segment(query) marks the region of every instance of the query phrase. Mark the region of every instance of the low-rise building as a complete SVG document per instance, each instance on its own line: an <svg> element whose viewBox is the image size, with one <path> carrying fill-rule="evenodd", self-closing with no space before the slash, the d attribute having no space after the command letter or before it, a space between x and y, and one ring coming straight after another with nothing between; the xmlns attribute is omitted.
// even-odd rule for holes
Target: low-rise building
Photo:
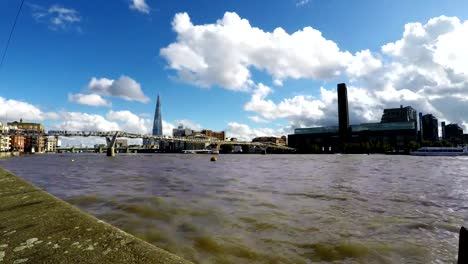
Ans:
<svg viewBox="0 0 468 264"><path fill-rule="evenodd" d="M193 130L188 128L184 128L184 126L183 125L179 125L178 128L174 128L173 131L173 137L186 137L192 135L194 131Z"/></svg>
<svg viewBox="0 0 468 264"><path fill-rule="evenodd" d="M24 148L26 152L28 152L35 153L33 152L43 153L45 150L45 141L43 136L39 135L29 135L25 137L25 146Z"/></svg>
<svg viewBox="0 0 468 264"><path fill-rule="evenodd" d="M20 152L22 152L21 153L25 151L25 136L24 136L20 134L11 134L10 137L10 145L11 151Z"/></svg>
<svg viewBox="0 0 468 264"><path fill-rule="evenodd" d="M43 125L38 123L33 123L23 122L22 118L21 120L20 118L20 122L15 121L13 122L9 122L8 125L9 126L29 132L44 133L45 131L45 129Z"/></svg>
<svg viewBox="0 0 468 264"><path fill-rule="evenodd" d="M159 149L160 147L160 142L162 142L153 138L143 138L143 143L142 141L143 147L151 149Z"/></svg>
<svg viewBox="0 0 468 264"><path fill-rule="evenodd" d="M46 145L45 150L47 152L56 152L57 150L58 143L58 139L54 137L48 137L46 141Z"/></svg>
<svg viewBox="0 0 468 264"><path fill-rule="evenodd" d="M11 140L9 135L5 134L0 134L0 152L6 152L10 151L11 147Z"/></svg>
<svg viewBox="0 0 468 264"><path fill-rule="evenodd" d="M270 143L278 145L285 145L286 143L285 137L277 138L279 137L257 137L253 139L252 142L263 143Z"/></svg>
<svg viewBox="0 0 468 264"><path fill-rule="evenodd" d="M5 134L9 132L9 128L5 123L4 125L1 121L0 123L0 134Z"/></svg>
<svg viewBox="0 0 468 264"><path fill-rule="evenodd" d="M117 148L124 148L128 147L128 140L126 139L116 139L115 146Z"/></svg>
<svg viewBox="0 0 468 264"><path fill-rule="evenodd" d="M210 130L203 130L198 133L200 133L208 137L216 138L216 139L224 141L225 139L225 131L217 132Z"/></svg>

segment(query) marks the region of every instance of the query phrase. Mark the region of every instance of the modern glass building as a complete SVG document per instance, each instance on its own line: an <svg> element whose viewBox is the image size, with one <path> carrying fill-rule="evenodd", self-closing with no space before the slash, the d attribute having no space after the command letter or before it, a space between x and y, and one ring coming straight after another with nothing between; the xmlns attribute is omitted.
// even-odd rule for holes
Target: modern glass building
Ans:
<svg viewBox="0 0 468 264"><path fill-rule="evenodd" d="M162 136L163 134L163 130L161 112L161 108L160 97L158 94L157 98L157 102L155 112L154 121L153 126L152 135L157 136Z"/></svg>
<svg viewBox="0 0 468 264"><path fill-rule="evenodd" d="M438 132L438 120L431 114L427 114L423 116L421 122L422 126L422 139L426 141L437 141L439 137Z"/></svg>

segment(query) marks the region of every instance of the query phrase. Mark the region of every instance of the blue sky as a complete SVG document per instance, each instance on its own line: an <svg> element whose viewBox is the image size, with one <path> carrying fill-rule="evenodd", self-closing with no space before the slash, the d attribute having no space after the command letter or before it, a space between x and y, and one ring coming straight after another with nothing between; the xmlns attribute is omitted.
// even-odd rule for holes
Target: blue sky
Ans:
<svg viewBox="0 0 468 264"><path fill-rule="evenodd" d="M210 129L231 131L233 135L246 137L268 133L279 134L288 132L293 127L333 123L334 103L327 104L326 91L334 91L337 82L348 82L364 94L355 102L367 102L370 113L360 108L351 118L357 121L377 121L384 106L400 105L398 100L377 99L379 90L388 92L392 89L401 93L400 97L424 110L433 112L447 120L464 124L468 119L440 106L440 96L427 92L432 88L436 89L445 82L429 87L430 80L424 80L419 84L411 83L412 87L399 87L397 83L390 88L374 87L391 77L369 79L397 71L391 63L399 63L405 67L423 67L421 60L407 61L399 51L382 52L382 46L402 39L406 24L416 21L424 25L431 19L442 15L459 18L460 23L452 22L461 28L468 15L468 1L324 1L312 0L303 2L292 0L260 1L157 1L149 0L136 2L146 4L144 8L132 8L133 2L129 0L103 1L41 1L27 0L22 10L3 66L0 70L0 96L4 105L1 120L6 115L16 119L23 114L27 120L44 122L49 129L66 128L69 115L64 113L77 113L92 115L93 119L74 120L73 128L104 128L113 122L119 127L143 132L150 126L156 95L161 94L164 120L171 126L181 122ZM383 73L367 69L363 75L344 74L345 69L335 61L326 69L317 69L317 74L307 75L309 65L284 73L283 69L265 70L270 62L261 56L283 56L275 53L247 51L240 45L227 43L239 57L233 60L248 68L250 83L242 82L241 86L232 87L210 73L201 73L190 68L192 64L187 58L174 58L177 49L165 57L160 52L184 34L175 32L171 25L177 13L187 13L193 25L206 26L224 18L226 12L232 12L263 32L271 32L281 26L289 35L308 26L319 31L325 40L333 42L341 53L335 54L326 44L316 47L325 53L333 52L330 56L344 56L353 62L356 53L368 49L376 64L380 63ZM137 83L149 101L123 99L109 91L100 90L99 97L113 106L93 106L80 104L69 97L77 94L88 95L97 92L88 86L92 78L117 80L122 76L127 76ZM0 51L3 52L20 0L0 1ZM216 54L223 42L218 41L208 48L214 51L197 54L210 66L210 58L220 56L213 63L227 54ZM132 125L108 113L126 111L139 117ZM317 110L289 110L286 102L281 109L280 103L289 99ZM25 114L16 109L4 110L21 102L26 104L25 109L39 110L37 116ZM270 89L248 108L261 82ZM181 77L175 63L192 72L198 81ZM466 72L452 65L444 64L440 60L435 62L445 69L455 69L466 78ZM296 63L297 56L289 56L284 50L286 66ZM195 38L188 41L202 50L208 41L197 43ZM462 92L455 103L464 103L467 95ZM283 73L282 85L275 85L274 79ZM102 116L106 123L89 126L89 122L102 122L97 116ZM431 74L422 74L408 78L418 80ZM65 16L54 25L52 20L60 14ZM321 75L322 70L330 71L330 67L337 73ZM304 40L314 43L316 35ZM319 65L329 63L322 58ZM430 71L424 67L419 73ZM467 92L466 85L460 90Z"/></svg>

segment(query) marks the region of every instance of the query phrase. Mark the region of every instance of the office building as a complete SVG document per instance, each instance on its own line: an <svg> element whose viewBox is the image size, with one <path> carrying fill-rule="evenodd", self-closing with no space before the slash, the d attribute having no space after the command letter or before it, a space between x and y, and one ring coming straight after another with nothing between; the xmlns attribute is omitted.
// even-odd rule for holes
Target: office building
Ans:
<svg viewBox="0 0 468 264"><path fill-rule="evenodd" d="M431 114L427 114L423 116L421 121L422 125L422 139L425 141L437 141L439 137L438 132L438 120Z"/></svg>
<svg viewBox="0 0 468 264"><path fill-rule="evenodd" d="M417 111L413 108L410 106L404 107L401 104L399 108L393 108L385 109L381 118L381 123L403 122L417 122Z"/></svg>
<svg viewBox="0 0 468 264"><path fill-rule="evenodd" d="M163 134L162 118L161 113L161 106L160 97L158 94L157 99L156 107L155 111L154 120L153 126L152 135L157 136L162 136Z"/></svg>
<svg viewBox="0 0 468 264"><path fill-rule="evenodd" d="M8 126L13 128L17 130L24 130L25 132L34 133L41 133L41 134L45 132L45 129L43 125L38 123L31 123L23 122L22 118L21 120L20 118L20 122L14 121L15 122L10 122L9 121Z"/></svg>
<svg viewBox="0 0 468 264"><path fill-rule="evenodd" d="M195 132L193 130L188 128L184 128L184 126L183 125L179 125L178 127L173 129L173 137L186 137L191 135Z"/></svg>
<svg viewBox="0 0 468 264"><path fill-rule="evenodd" d="M128 147L128 140L126 139L116 139L115 144L115 148L124 148Z"/></svg>
<svg viewBox="0 0 468 264"><path fill-rule="evenodd" d="M454 144L462 144L463 142L463 129L457 124L450 124L445 126L445 140L446 140Z"/></svg>

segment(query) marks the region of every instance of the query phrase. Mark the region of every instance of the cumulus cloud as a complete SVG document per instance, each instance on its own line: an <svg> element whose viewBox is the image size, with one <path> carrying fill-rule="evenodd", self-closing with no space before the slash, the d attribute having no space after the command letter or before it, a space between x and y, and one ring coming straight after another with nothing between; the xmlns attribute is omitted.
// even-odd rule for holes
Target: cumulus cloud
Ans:
<svg viewBox="0 0 468 264"><path fill-rule="evenodd" d="M264 84L260 83L252 94L251 99L244 107L245 110L255 112L265 119L271 120L281 118L293 119L300 118L306 118L319 119L324 115L323 108L325 108L325 104L321 101L317 100L310 96L305 96L301 95L286 99L277 104L266 98L272 91L272 89Z"/></svg>
<svg viewBox="0 0 468 264"><path fill-rule="evenodd" d="M78 11L74 9L70 8L66 8L62 6L57 5L53 5L48 8L43 7L38 5L31 4L30 6L32 10L32 15L34 19L38 22L43 23L47 23L50 29L56 30L60 29L64 30L76 24L81 21L81 18Z"/></svg>
<svg viewBox="0 0 468 264"><path fill-rule="evenodd" d="M245 124L241 124L236 122L229 122L226 131L226 136L236 138L241 141L249 141L256 137L265 136L275 136L280 137L290 132L289 130L282 129L260 128L252 128Z"/></svg>
<svg viewBox="0 0 468 264"><path fill-rule="evenodd" d="M24 121L42 121L46 119L57 119L58 117L56 113L52 112L44 112L38 107L26 102L12 99L7 99L0 96L0 119L14 120L19 121L21 118Z"/></svg>
<svg viewBox="0 0 468 264"><path fill-rule="evenodd" d="M141 118L135 114L127 110L122 111L109 111L106 116L108 120L118 122L120 123L120 130L133 133L144 134L149 134L153 125L151 119L145 119Z"/></svg>
<svg viewBox="0 0 468 264"><path fill-rule="evenodd" d="M163 135L168 136L172 136L173 129L176 128L174 127L176 126L171 123L164 120L162 121L163 129Z"/></svg>
<svg viewBox="0 0 468 264"><path fill-rule="evenodd" d="M123 75L119 79L115 80L106 78L99 78L93 77L88 85L87 89L92 92L104 96L112 96L121 98L128 101L138 101L144 103L149 102L149 98L144 94L141 88L140 84L133 79L127 76Z"/></svg>
<svg viewBox="0 0 468 264"><path fill-rule="evenodd" d="M203 87L208 87L218 85L225 88L235 90L248 90L253 83L251 73L251 68L264 71L271 75L276 85L281 85L283 80L290 78L295 79L307 78L314 79L328 79L336 77L347 71L348 64L352 67L349 71L360 75L365 74L367 70L373 70L380 65L369 51L364 51L353 55L347 51L340 50L336 43L323 37L321 32L311 27L306 27L290 34L281 28L277 28L271 32L266 32L259 28L251 26L248 20L240 18L236 13L227 12L222 19L218 20L215 24L194 25L187 13L180 13L176 14L172 23L173 29L177 34L177 41L162 49L160 53L167 61L170 68L176 71L179 78L184 81Z"/></svg>
<svg viewBox="0 0 468 264"><path fill-rule="evenodd" d="M146 2L144 1L146 0L131 0L130 3L130 8L137 11L142 13L149 14L150 10L150 8Z"/></svg>
<svg viewBox="0 0 468 264"><path fill-rule="evenodd" d="M438 119L461 124L468 123L468 107L464 107L468 99L468 44L468 21L462 21L455 17L442 16L433 18L424 23L414 22L405 25L401 39L384 44L378 52L364 49L353 54L345 50L340 49L336 43L324 37L321 32L309 26L292 33L287 33L280 27L270 32L251 26L249 21L240 17L235 13L227 13L214 24L194 25L187 13L181 13L174 16L173 27L178 39L160 51L161 56L167 60L169 67L175 71L180 79L201 87L220 86L227 89L249 91L251 95L250 99L244 106L245 111L254 113L248 117L254 122L271 121L285 118L291 126L336 125L336 85L317 87L315 92L304 93L274 102L270 97L274 89L255 81L252 70L260 70L271 76L272 82L275 86L283 86L284 80L291 79L308 79L330 83L347 81L350 110L350 118L354 123L379 121L383 109L403 105L411 105L419 111L436 115Z"/></svg>
<svg viewBox="0 0 468 264"><path fill-rule="evenodd" d="M184 119L180 120L175 120L174 123L177 126L182 125L185 127L183 128L188 128L193 130L198 131L202 130L202 126L201 125L190 120Z"/></svg>
<svg viewBox="0 0 468 264"><path fill-rule="evenodd" d="M100 96L101 95L95 94L83 94L80 93L76 94L70 94L68 95L68 99L70 102L74 102L79 104L93 106L100 106L111 107L112 105L111 103Z"/></svg>
<svg viewBox="0 0 468 264"><path fill-rule="evenodd" d="M97 114L92 114L77 112L60 112L60 122L53 125L53 128L58 130L79 131L100 131L104 132L111 131L117 131L121 129L118 123L108 120L102 116Z"/></svg>

